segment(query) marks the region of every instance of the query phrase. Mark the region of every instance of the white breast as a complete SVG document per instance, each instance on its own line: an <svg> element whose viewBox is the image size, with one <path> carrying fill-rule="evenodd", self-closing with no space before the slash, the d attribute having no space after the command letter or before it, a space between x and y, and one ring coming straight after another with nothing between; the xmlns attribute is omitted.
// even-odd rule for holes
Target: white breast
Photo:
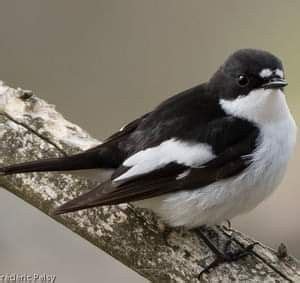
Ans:
<svg viewBox="0 0 300 283"><path fill-rule="evenodd" d="M254 160L251 164L244 172L237 176L221 181L215 183L205 187L191 191L184 191L166 195L138 202L137 205L151 209L159 215L168 223L172 226L180 226L195 227L207 224L215 224L227 219L230 219L238 214L251 210L274 191L282 179L286 169L288 161L292 153L296 139L296 126L287 106L284 94L279 90L258 90L246 96L232 101L221 101L220 103L224 110L229 114L247 119L256 123L260 130L257 147L255 151L250 157Z"/></svg>

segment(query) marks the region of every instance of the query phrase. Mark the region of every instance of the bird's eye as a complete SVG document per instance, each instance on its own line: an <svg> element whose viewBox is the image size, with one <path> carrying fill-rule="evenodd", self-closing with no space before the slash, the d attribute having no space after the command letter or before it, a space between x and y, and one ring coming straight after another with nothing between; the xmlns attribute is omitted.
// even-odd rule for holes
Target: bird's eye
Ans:
<svg viewBox="0 0 300 283"><path fill-rule="evenodd" d="M237 78L237 83L240 87L244 87L248 85L249 81L249 78L245 75L239 75Z"/></svg>

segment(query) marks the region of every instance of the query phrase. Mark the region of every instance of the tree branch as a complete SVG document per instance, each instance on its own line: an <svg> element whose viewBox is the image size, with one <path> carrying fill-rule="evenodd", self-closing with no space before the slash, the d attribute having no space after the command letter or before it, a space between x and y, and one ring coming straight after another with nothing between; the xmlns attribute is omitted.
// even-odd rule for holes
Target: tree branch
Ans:
<svg viewBox="0 0 300 283"><path fill-rule="evenodd" d="M154 282L198 282L198 275L205 266L213 261L214 256L202 241L198 238L194 232L181 229L171 229L159 221L154 215L147 211L134 208L129 204L114 206L107 206L54 217L58 221L146 278ZM12 88L0 83L0 162L6 165L20 162L75 153L100 143L77 126L67 121L50 105L36 96L31 96L29 92ZM220 266L201 279L205 282L230 282L234 281L253 282L271 282L300 281L300 264L295 258L282 254L282 259L270 248L261 244L255 247L252 255L233 263ZM52 217L51 212L54 208L86 191L90 184L85 180L75 178L69 175L49 173L32 173L4 177L0 177L0 186L10 191ZM215 227L205 231L221 248L230 236L231 232L222 227ZM234 240L233 249L253 243L252 239L234 230L233 235Z"/></svg>

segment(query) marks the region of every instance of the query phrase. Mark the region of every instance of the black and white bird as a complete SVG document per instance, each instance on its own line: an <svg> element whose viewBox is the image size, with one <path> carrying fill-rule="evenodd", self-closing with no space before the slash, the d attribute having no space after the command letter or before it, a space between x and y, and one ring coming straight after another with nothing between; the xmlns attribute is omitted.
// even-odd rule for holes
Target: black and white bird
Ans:
<svg viewBox="0 0 300 283"><path fill-rule="evenodd" d="M60 214L92 207L130 202L138 206L152 210L171 226L185 226L189 228L216 224L252 209L272 193L282 179L296 142L296 125L288 107L283 89L287 84L284 74L283 66L280 60L269 52L251 49L242 49L232 54L210 79L209 81L178 94L166 100L153 110L130 123L96 147L79 154L72 156L31 162L8 166L0 169L2 175L28 172L47 171L77 171L88 172L92 169L96 175L104 171L109 172L107 179L95 188L58 208L55 213Z"/></svg>

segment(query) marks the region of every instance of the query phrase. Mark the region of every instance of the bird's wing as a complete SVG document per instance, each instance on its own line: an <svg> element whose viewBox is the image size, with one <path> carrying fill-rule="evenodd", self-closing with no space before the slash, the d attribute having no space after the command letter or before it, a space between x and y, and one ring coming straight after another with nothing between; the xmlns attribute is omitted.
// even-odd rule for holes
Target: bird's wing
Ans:
<svg viewBox="0 0 300 283"><path fill-rule="evenodd" d="M146 117L140 121L134 131L122 142L117 145L126 148L127 154L122 163L115 171L109 180L87 193L65 204L57 209L57 214L73 211L90 207L136 201L161 195L181 190L191 190L208 185L218 180L228 178L240 173L248 166L251 161L249 157L255 148L259 131L257 127L245 120L226 115L220 106L216 98L206 93L205 84L173 97L164 102Z"/></svg>
<svg viewBox="0 0 300 283"><path fill-rule="evenodd" d="M163 166L146 173L137 175L121 182L116 182L109 180L87 193L82 195L75 199L63 205L56 210L56 214L59 214L102 205L110 205L128 202L132 202L182 190L191 190L200 188L208 185L214 182L231 177L240 173L251 164L251 154L255 148L258 135L258 129L252 129L245 138L236 143L229 146L222 152L208 161L197 167L189 166L177 163L173 161L168 163Z"/></svg>
<svg viewBox="0 0 300 283"><path fill-rule="evenodd" d="M111 168L115 170L111 178L92 191L62 206L57 212L65 212L100 205L134 201L180 190L190 190L204 186L221 179L227 178L243 171L249 165L249 159L243 157L250 154L255 148L258 130L254 125L245 120L226 115L220 106L217 97L209 93L207 85L203 84L174 96L168 99L148 114L134 121L105 141L99 146L79 154L72 156L13 165L8 167L0 168L0 174L7 174L37 171L50 171L73 170L97 168Z"/></svg>

